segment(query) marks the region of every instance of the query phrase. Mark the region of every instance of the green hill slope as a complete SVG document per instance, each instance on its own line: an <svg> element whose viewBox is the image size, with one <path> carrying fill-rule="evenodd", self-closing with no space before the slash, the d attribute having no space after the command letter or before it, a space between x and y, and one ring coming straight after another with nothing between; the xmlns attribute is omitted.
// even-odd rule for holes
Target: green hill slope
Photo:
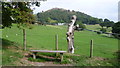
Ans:
<svg viewBox="0 0 120 68"><path fill-rule="evenodd" d="M102 35L99 35L96 33L88 31L75 31L74 45L75 47L75 54L71 55L68 54L67 56L65 55L64 54L65 58L72 59L74 64L77 65L84 65L86 66L93 65L97 66L96 65L100 64L100 66L105 65L109 66L113 64L111 63L108 61L106 59L114 59L116 56L114 55L115 53L118 49L118 40L114 38L110 38ZM35 25L33 29L28 29L26 30L27 36L27 49L28 51L32 49L47 50L55 50L55 35L58 34L58 44L59 50L63 50L67 51L67 42L66 38L67 26L55 26L49 25L43 26L39 26ZM17 28L18 27L14 25L12 28L6 28L2 30L2 43L3 48L2 53L3 65L21 65L19 64L25 65L23 61L19 61L26 56L23 54L27 52L22 51L23 43L23 37L22 30ZM94 50L93 54L94 58L90 59L89 57L90 41L92 38L94 42ZM66 63L69 61L65 59L64 63L65 62ZM40 58L36 60L44 60ZM79 56L73 56L74 55L81 55ZM33 59L29 58L27 59L31 59L31 60ZM112 62L115 64L117 63ZM104 61L103 61L104 59L106 60ZM96 61L100 60L99 61L99 62ZM108 62L110 63L108 64L107 64ZM47 60L46 62L48 62Z"/></svg>
<svg viewBox="0 0 120 68"><path fill-rule="evenodd" d="M86 14L78 11L73 11L75 10L72 11L60 8L54 8L47 11L38 13L37 14L38 21L39 21L43 23L69 23L70 21L68 20L70 20L72 15L76 15L77 17L77 22L81 22L85 24L97 24L103 22L103 20L101 19L96 18Z"/></svg>

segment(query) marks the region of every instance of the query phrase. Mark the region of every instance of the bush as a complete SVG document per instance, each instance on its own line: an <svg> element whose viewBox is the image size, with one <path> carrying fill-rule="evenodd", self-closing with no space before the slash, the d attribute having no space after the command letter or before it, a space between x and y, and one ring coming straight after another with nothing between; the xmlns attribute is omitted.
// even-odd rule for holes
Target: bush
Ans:
<svg viewBox="0 0 120 68"><path fill-rule="evenodd" d="M97 34L102 34L102 32L100 31L98 31Z"/></svg>
<svg viewBox="0 0 120 68"><path fill-rule="evenodd" d="M87 27L83 24L79 24L79 28L85 29Z"/></svg>
<svg viewBox="0 0 120 68"><path fill-rule="evenodd" d="M103 28L99 31L102 31L104 33L107 31L106 28Z"/></svg>
<svg viewBox="0 0 120 68"><path fill-rule="evenodd" d="M81 23L77 25L75 30L82 31L87 27L83 24Z"/></svg>
<svg viewBox="0 0 120 68"><path fill-rule="evenodd" d="M116 38L120 39L120 35L116 35L119 34L120 34L120 22L117 22L117 24L116 22L112 28L112 33L118 33L114 35Z"/></svg>

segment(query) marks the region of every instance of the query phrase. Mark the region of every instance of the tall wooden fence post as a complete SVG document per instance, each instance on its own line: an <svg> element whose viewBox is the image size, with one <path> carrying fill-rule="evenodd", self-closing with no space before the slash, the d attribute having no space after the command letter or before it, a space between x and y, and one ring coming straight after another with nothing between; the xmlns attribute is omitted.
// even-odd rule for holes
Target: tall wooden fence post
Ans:
<svg viewBox="0 0 120 68"><path fill-rule="evenodd" d="M90 58L92 58L93 54L93 40L91 40L90 43Z"/></svg>
<svg viewBox="0 0 120 68"><path fill-rule="evenodd" d="M55 47L57 51L58 49L58 35L59 34L55 35L55 46L57 47ZM56 53L56 56L58 56L58 53Z"/></svg>
<svg viewBox="0 0 120 68"><path fill-rule="evenodd" d="M26 50L26 32L24 28L23 30L23 40L24 50Z"/></svg>

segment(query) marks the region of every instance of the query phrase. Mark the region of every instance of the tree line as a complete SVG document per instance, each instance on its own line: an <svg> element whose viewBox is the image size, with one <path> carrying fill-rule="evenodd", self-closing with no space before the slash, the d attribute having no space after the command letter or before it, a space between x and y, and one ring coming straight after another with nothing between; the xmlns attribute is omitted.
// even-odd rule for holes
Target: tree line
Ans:
<svg viewBox="0 0 120 68"><path fill-rule="evenodd" d="M75 21L79 24L80 23L87 24L91 25L100 24L101 28L102 27L106 26L109 27L113 26L114 22L107 19L99 19L86 14L81 12L72 10L72 11L60 8L55 8L51 9L47 11L44 12L44 11L37 13L37 21L38 21L45 24L46 23L69 23L72 15L76 15L77 17L77 21Z"/></svg>

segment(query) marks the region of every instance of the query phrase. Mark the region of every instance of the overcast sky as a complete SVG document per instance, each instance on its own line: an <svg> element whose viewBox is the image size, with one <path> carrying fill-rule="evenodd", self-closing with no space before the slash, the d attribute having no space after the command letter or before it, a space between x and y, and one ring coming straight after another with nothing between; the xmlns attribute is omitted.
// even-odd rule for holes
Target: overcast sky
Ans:
<svg viewBox="0 0 120 68"><path fill-rule="evenodd" d="M54 8L58 7L56 8L62 8L72 10L83 12L94 17L105 19L103 18L107 18L111 20L116 22L117 20L118 22L118 4L119 0L48 0L44 2L41 2L41 6L40 7L36 7L35 11L34 9L34 14L38 13L39 12L44 11Z"/></svg>

